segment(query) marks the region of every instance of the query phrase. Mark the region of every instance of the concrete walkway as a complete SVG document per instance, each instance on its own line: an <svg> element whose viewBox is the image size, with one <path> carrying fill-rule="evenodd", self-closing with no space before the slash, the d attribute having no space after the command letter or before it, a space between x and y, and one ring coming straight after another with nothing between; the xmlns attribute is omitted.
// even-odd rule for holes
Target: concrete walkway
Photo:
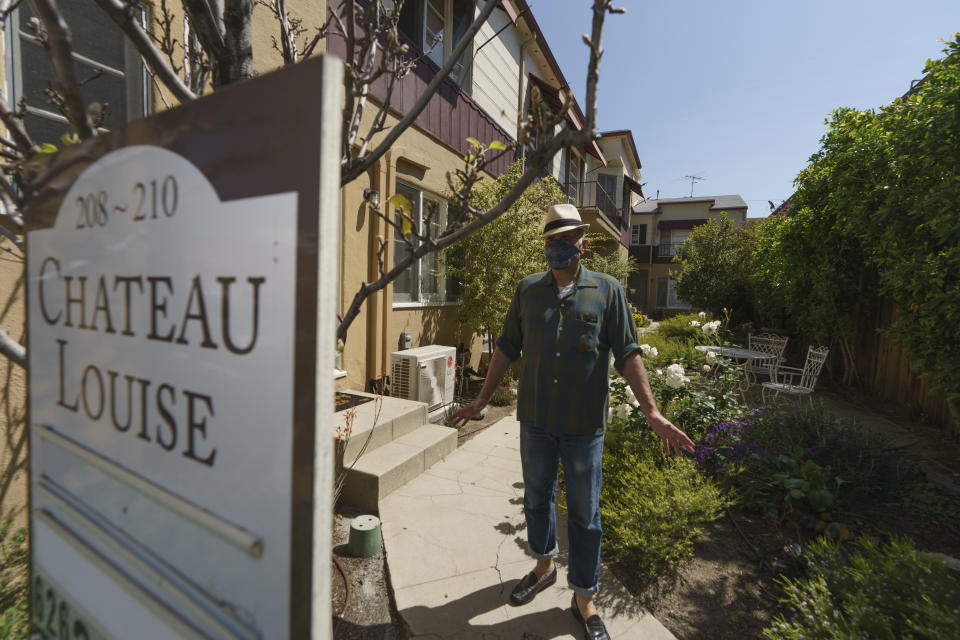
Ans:
<svg viewBox="0 0 960 640"><path fill-rule="evenodd" d="M380 506L384 543L397 609L412 631L414 640L537 640L583 638L585 634L570 610L572 592L566 585L566 524L561 511L558 523L561 551L557 584L539 594L532 603L518 608L507 605L508 595L519 579L533 568L534 560L526 554L522 504L523 490L519 452L519 424L512 415L487 428L416 479L385 498ZM602 567L597 604L613 639L675 640L674 636L642 608L607 569Z"/></svg>

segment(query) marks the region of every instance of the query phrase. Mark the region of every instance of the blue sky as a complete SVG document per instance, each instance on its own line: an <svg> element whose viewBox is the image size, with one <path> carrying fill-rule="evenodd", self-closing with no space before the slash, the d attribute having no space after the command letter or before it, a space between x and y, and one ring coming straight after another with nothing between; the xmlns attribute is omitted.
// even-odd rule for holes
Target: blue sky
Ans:
<svg viewBox="0 0 960 640"><path fill-rule="evenodd" d="M960 30L960 0L808 0L788 2L781 0L615 0L614 4L628 9L625 15L607 16L598 105L598 130L632 129L642 164L642 180L647 197L689 197L692 183L683 176L696 174L706 179L694 185L693 195L740 194L747 202L751 218L769 214L768 199L778 204L793 192L793 180L819 146L829 112L837 107L876 108L907 92L911 80L920 78L926 59L942 57L943 42ZM579 102L583 107L588 50L579 37L590 30L590 0L530 0L532 10Z"/></svg>

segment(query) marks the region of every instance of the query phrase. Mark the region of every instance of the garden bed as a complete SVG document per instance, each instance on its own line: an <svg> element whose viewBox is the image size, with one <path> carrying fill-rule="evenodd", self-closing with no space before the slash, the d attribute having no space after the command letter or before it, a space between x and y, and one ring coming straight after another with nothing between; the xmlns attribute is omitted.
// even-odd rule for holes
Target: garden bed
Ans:
<svg viewBox="0 0 960 640"><path fill-rule="evenodd" d="M751 409L736 389L736 369L724 362L707 362L694 346L719 339L698 333L706 318L683 315L661 323L655 333L643 335L644 358L660 411L699 444L694 460L665 459L622 379L614 378L601 510L604 518L605 560L644 605L680 638L736 638L957 637L955 601L960 600L960 583L931 552L960 557L960 496L950 490L960 476L960 450L940 432L912 425L905 427L867 407L853 407L840 396L800 407ZM886 594L902 582L903 593ZM899 598L904 604L891 606L888 598Z"/></svg>

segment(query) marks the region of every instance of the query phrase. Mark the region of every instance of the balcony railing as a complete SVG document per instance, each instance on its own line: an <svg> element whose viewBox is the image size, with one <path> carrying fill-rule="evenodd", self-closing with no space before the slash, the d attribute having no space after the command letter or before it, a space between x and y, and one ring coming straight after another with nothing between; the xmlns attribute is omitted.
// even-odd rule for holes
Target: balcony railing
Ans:
<svg viewBox="0 0 960 640"><path fill-rule="evenodd" d="M620 226L623 217L620 210L616 205L615 197L609 194L595 181L577 182L566 183L563 187L566 193L568 203L573 204L581 208L595 208L601 211L616 224Z"/></svg>
<svg viewBox="0 0 960 640"><path fill-rule="evenodd" d="M658 257L675 256L677 251L682 245L683 241L678 242L662 242L659 244Z"/></svg>

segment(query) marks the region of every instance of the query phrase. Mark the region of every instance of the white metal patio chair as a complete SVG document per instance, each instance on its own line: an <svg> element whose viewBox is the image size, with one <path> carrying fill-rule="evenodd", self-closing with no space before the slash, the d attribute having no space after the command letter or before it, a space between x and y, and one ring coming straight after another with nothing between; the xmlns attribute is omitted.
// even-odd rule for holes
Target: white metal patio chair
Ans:
<svg viewBox="0 0 960 640"><path fill-rule="evenodd" d="M775 356L772 360L745 363L744 371L749 383L756 384L758 375L770 376L770 380L774 382L771 371L783 364L783 355L788 339L787 337L771 333L762 333L758 334L749 334L748 339L748 349Z"/></svg>
<svg viewBox="0 0 960 640"><path fill-rule="evenodd" d="M803 368L780 366L772 370L772 380L762 384L762 396L765 404L776 399L781 393L798 396L812 397L817 380L829 352L828 347L819 347L815 348L811 346L808 350L806 361ZM774 394L768 401L768 392Z"/></svg>

